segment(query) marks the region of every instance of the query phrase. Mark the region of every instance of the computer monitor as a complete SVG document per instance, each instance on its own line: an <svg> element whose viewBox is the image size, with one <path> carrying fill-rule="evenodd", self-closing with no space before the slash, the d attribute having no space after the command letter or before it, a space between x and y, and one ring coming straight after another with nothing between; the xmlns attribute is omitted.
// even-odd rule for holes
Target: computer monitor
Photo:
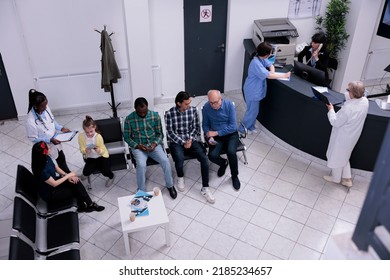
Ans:
<svg viewBox="0 0 390 280"><path fill-rule="evenodd" d="M294 61L294 73L301 78L319 86L328 86L326 82L325 73L324 71L315 68L303 63L296 61Z"/></svg>
<svg viewBox="0 0 390 280"><path fill-rule="evenodd" d="M377 35L390 39L390 0L387 0L385 3L380 21L378 27L377 31Z"/></svg>

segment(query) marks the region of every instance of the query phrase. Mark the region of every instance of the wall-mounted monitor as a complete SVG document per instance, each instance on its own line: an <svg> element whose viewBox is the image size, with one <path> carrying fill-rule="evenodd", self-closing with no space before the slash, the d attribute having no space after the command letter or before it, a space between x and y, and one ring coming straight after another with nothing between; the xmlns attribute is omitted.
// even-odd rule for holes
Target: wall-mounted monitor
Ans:
<svg viewBox="0 0 390 280"><path fill-rule="evenodd" d="M377 32L377 35L380 36L390 39L390 0L386 0L383 10L381 18L379 24Z"/></svg>
<svg viewBox="0 0 390 280"><path fill-rule="evenodd" d="M316 85L321 86L328 86L327 82L326 84L325 72L321 70L315 68L303 63L296 61L294 61L294 74L305 80L306 80Z"/></svg>

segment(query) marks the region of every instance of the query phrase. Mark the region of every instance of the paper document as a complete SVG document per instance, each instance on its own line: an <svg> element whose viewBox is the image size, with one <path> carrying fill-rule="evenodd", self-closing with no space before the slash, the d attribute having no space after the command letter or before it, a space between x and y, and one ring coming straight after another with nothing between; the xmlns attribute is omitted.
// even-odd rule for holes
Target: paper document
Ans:
<svg viewBox="0 0 390 280"><path fill-rule="evenodd" d="M54 138L62 142L64 142L71 141L73 138L78 132L79 131L70 131L72 132L60 133L56 133L53 138Z"/></svg>
<svg viewBox="0 0 390 280"><path fill-rule="evenodd" d="M380 109L385 110L390 110L390 103L386 102L386 100L376 99L375 100L376 104L378 105Z"/></svg>
<svg viewBox="0 0 390 280"><path fill-rule="evenodd" d="M314 86L311 88L313 88L319 92L321 93L328 92L328 88L326 87L318 86Z"/></svg>
<svg viewBox="0 0 390 280"><path fill-rule="evenodd" d="M279 77L276 79L286 81L290 81L290 77L287 78L283 77ZM286 73L283 72L275 72L275 74L277 74L281 76L281 75Z"/></svg>

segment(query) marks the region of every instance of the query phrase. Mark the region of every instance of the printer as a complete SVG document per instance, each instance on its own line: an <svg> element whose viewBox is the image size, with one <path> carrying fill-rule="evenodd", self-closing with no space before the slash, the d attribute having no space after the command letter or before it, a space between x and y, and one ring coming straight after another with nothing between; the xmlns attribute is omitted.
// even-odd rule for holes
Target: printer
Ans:
<svg viewBox="0 0 390 280"><path fill-rule="evenodd" d="M296 38L299 36L297 30L293 24L286 18L275 18L271 19L264 19L254 20L252 41L256 47L262 42L268 42L274 46L275 52L275 65L280 65L293 64L295 53Z"/></svg>

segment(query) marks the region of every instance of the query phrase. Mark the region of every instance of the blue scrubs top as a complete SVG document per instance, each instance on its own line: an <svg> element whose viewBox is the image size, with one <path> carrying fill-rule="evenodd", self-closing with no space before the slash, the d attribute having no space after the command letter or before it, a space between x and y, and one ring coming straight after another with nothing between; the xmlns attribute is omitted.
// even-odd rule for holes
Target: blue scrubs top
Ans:
<svg viewBox="0 0 390 280"><path fill-rule="evenodd" d="M266 80L269 75L269 71L265 68L270 66L273 64L267 59L261 59L258 57L254 57L250 63L248 70L248 75L245 81L244 86L244 93L246 101L259 101L263 99L266 95L267 89L267 85Z"/></svg>

